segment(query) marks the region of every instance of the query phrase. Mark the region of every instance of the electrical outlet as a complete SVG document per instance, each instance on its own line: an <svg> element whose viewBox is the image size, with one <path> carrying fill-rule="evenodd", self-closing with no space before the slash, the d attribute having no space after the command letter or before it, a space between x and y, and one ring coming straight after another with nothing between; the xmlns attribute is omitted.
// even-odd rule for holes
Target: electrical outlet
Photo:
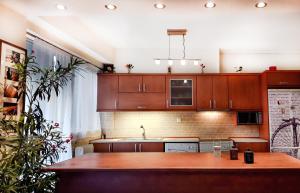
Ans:
<svg viewBox="0 0 300 193"><path fill-rule="evenodd" d="M177 117L176 121L177 123L181 123L181 118L179 117Z"/></svg>

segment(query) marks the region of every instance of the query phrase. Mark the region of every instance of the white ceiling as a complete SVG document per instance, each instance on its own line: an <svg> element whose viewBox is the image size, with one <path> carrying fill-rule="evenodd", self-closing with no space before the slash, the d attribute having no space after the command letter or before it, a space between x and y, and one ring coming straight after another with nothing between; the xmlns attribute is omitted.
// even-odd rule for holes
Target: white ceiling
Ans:
<svg viewBox="0 0 300 193"><path fill-rule="evenodd" d="M38 18L53 26L72 37L80 41L91 49L96 48L98 43L103 41L115 48L156 48L167 47L168 39L166 33L166 28L188 28L188 33L187 40L190 47L214 47L230 49L239 48L272 48L284 46L290 49L300 49L300 4L300 0L267 0L268 6L264 9L258 9L254 7L256 0L215 0L217 6L213 9L207 9L203 7L205 0L161 0L167 7L163 10L157 10L152 6L157 0L0 0L4 4L17 11L29 18ZM111 1L119 7L114 11L106 10L103 6ZM67 6L67 11L61 11L56 9L57 2Z"/></svg>

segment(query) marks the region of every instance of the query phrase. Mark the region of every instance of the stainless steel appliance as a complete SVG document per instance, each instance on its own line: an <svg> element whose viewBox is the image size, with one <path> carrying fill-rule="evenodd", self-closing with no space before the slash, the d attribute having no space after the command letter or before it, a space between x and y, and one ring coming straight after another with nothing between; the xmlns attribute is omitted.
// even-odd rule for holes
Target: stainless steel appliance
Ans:
<svg viewBox="0 0 300 193"><path fill-rule="evenodd" d="M199 143L197 142L166 142L165 145L165 152L199 152Z"/></svg>

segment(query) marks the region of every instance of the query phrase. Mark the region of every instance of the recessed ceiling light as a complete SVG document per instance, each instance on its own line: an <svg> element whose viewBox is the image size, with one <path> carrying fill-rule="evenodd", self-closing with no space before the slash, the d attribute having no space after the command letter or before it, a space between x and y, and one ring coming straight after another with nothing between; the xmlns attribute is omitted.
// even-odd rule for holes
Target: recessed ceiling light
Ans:
<svg viewBox="0 0 300 193"><path fill-rule="evenodd" d="M216 5L214 2L210 1L208 1L205 5L206 8L214 8Z"/></svg>
<svg viewBox="0 0 300 193"><path fill-rule="evenodd" d="M154 4L154 7L158 9L163 9L167 6L166 5L161 3L158 3Z"/></svg>
<svg viewBox="0 0 300 193"><path fill-rule="evenodd" d="M257 3L256 2L255 7L259 8L263 8L267 6L267 3L265 2L261 2L263 1Z"/></svg>
<svg viewBox="0 0 300 193"><path fill-rule="evenodd" d="M65 6L61 4L58 4L56 5L57 9L62 10L66 10L66 6Z"/></svg>
<svg viewBox="0 0 300 193"><path fill-rule="evenodd" d="M108 10L113 10L117 9L117 6L113 4L108 4L104 6L106 7L104 8L110 9Z"/></svg>

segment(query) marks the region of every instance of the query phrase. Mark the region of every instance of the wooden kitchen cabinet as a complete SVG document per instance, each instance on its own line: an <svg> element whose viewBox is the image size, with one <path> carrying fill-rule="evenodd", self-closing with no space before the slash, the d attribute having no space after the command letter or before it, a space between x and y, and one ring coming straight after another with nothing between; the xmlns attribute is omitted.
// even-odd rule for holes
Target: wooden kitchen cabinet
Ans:
<svg viewBox="0 0 300 193"><path fill-rule="evenodd" d="M99 152L104 152L102 153L106 152L108 153L109 152L113 152L113 144L111 143L94 143L93 146L94 148L94 152L101 153Z"/></svg>
<svg viewBox="0 0 300 193"><path fill-rule="evenodd" d="M118 109L123 110L164 110L166 106L165 101L165 93L119 93L119 98Z"/></svg>
<svg viewBox="0 0 300 193"><path fill-rule="evenodd" d="M144 75L143 78L143 92L148 93L165 93L165 76L155 75Z"/></svg>
<svg viewBox="0 0 300 193"><path fill-rule="evenodd" d="M167 76L166 81L166 92L167 100L166 98L167 105L167 109L189 110L195 110L196 108L196 76L186 76L176 75L174 76Z"/></svg>
<svg viewBox="0 0 300 193"><path fill-rule="evenodd" d="M123 143L114 143L113 146L113 152L137 152L138 145L136 143L128 142L123 142L125 143L121 142Z"/></svg>
<svg viewBox="0 0 300 193"><path fill-rule="evenodd" d="M265 72L267 75L267 85L270 87L288 87L300 87L300 71L267 71Z"/></svg>
<svg viewBox="0 0 300 193"><path fill-rule="evenodd" d="M119 76L119 92L122 93L133 93L142 92L143 83L142 78L142 76L132 75L123 75Z"/></svg>
<svg viewBox="0 0 300 193"><path fill-rule="evenodd" d="M126 142L122 143L124 142L120 143L114 143L113 146L113 152L164 152L164 143L162 142Z"/></svg>
<svg viewBox="0 0 300 193"><path fill-rule="evenodd" d="M260 80L260 76L258 75L231 75L228 77L229 95L229 108L233 110L260 110L261 108Z"/></svg>
<svg viewBox="0 0 300 193"><path fill-rule="evenodd" d="M247 150L248 149L249 149L255 152L268 152L269 150L269 146L267 142L237 142L236 145L237 149L238 147L239 152L243 152Z"/></svg>
<svg viewBox="0 0 300 193"><path fill-rule="evenodd" d="M119 92L124 93L164 93L165 91L165 76L161 75L123 75L119 76Z"/></svg>
<svg viewBox="0 0 300 193"><path fill-rule="evenodd" d="M164 143L160 142L146 142L142 143L139 143L139 147L138 147L140 152L164 152Z"/></svg>
<svg viewBox="0 0 300 193"><path fill-rule="evenodd" d="M115 110L117 109L118 91L118 76L114 75L108 75L98 74L98 79L97 98L97 111L102 111Z"/></svg>
<svg viewBox="0 0 300 193"><path fill-rule="evenodd" d="M197 109L200 110L227 110L228 108L228 81L227 76L197 76Z"/></svg>

